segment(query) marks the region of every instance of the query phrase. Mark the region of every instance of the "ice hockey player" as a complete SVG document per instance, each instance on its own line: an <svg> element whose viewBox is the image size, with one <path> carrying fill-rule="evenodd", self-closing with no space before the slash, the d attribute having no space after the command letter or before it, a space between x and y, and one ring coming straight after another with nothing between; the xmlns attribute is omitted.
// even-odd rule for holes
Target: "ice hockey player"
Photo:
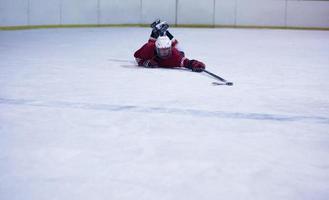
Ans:
<svg viewBox="0 0 329 200"><path fill-rule="evenodd" d="M169 25L165 22L161 22L160 20L157 20L151 24L152 31L150 38L146 44L145 44L138 50L133 54L139 66L151 68L160 67L168 68L183 67L190 69L195 72L202 72L205 68L205 64L197 60L191 59L186 58L184 52L180 51L176 48L178 42L167 29L168 29Z"/></svg>

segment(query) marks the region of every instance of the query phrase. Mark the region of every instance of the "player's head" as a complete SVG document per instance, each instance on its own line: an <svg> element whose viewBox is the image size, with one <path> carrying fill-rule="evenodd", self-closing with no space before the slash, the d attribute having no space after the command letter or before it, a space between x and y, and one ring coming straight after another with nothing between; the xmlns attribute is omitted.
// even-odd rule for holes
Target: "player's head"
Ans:
<svg viewBox="0 0 329 200"><path fill-rule="evenodd" d="M155 43L157 55L161 58L167 58L171 56L172 52L172 43L170 39L166 36L159 36L156 41Z"/></svg>

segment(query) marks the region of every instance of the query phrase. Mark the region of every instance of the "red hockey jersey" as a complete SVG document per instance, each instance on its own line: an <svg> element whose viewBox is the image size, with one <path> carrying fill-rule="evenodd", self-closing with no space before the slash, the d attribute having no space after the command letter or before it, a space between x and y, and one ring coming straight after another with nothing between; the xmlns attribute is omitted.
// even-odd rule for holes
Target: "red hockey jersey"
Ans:
<svg viewBox="0 0 329 200"><path fill-rule="evenodd" d="M140 66L145 62L150 59L155 58L156 62L157 62L159 67L173 68L176 67L183 67L187 65L188 59L186 59L180 51L175 48L177 41L172 42L172 54L169 58L163 59L157 57L156 53L155 40L151 39L147 42L149 43L144 44L141 48L134 53L134 56L137 62Z"/></svg>

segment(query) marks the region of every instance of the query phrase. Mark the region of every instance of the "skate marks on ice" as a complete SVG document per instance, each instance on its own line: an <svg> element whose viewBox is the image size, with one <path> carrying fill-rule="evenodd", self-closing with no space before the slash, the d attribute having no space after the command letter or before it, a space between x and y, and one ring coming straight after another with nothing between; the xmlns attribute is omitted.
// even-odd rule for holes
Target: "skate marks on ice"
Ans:
<svg viewBox="0 0 329 200"><path fill-rule="evenodd" d="M76 102L54 101L28 100L30 99L14 99L0 98L0 104L6 105L29 106L39 107L72 109L93 110L105 111L110 112L134 112L146 114L148 113L161 114L182 115L186 115L198 117L226 118L230 119L253 120L278 121L276 122L301 122L323 124L329 124L329 117L313 116L287 115L283 115L262 113L243 113L235 112L215 111L203 110L191 109L177 108L155 107L150 107L134 105L124 105L104 104L90 103Z"/></svg>
<svg viewBox="0 0 329 200"><path fill-rule="evenodd" d="M136 61L132 60L124 59L113 58L109 58L108 61L117 63L121 63L120 66L126 68L137 68L137 64Z"/></svg>
<svg viewBox="0 0 329 200"><path fill-rule="evenodd" d="M118 63L123 63L119 65L122 67L127 68L144 69L150 69L167 70L174 70L185 71L189 71L188 69L180 67L148 67L138 66L137 62L134 60L125 59L109 58L108 61Z"/></svg>
<svg viewBox="0 0 329 200"><path fill-rule="evenodd" d="M123 63L136 64L136 61L134 60L124 59L112 58L108 58L108 61L120 63Z"/></svg>

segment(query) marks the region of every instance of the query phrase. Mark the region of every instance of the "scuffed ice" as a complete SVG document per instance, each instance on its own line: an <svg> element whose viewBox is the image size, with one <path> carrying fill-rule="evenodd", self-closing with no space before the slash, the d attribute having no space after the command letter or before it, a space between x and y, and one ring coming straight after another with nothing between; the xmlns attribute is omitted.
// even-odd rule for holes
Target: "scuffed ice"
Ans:
<svg viewBox="0 0 329 200"><path fill-rule="evenodd" d="M136 67L132 55L148 38L150 30L146 28L99 28L95 29L61 29L6 31L0 31L0 200L80 199L115 200L123 199L156 200L187 199L191 200L236 199L247 200L264 199L269 200L286 199L293 200L328 199L329 195L329 82L329 36L327 31L224 29L171 29L172 34L179 40L181 48L188 58L198 59L206 63L208 70L235 83L232 87L211 85L215 79L207 75L176 69L148 69Z"/></svg>

